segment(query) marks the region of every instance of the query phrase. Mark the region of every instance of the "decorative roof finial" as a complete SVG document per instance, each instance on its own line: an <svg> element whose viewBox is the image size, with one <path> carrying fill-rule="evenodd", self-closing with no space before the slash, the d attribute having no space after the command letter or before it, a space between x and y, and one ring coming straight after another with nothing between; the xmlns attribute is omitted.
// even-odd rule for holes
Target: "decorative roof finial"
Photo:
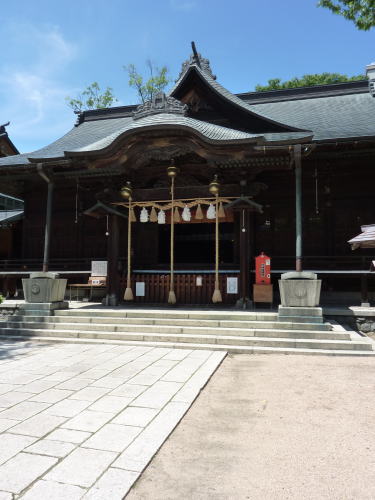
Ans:
<svg viewBox="0 0 375 500"><path fill-rule="evenodd" d="M10 125L10 121L7 122L7 123L0 125L0 133L2 134L7 133L6 131L6 127Z"/></svg>
<svg viewBox="0 0 375 500"><path fill-rule="evenodd" d="M152 98L152 99L138 106L136 110L133 114L133 118L134 120L142 118L146 116L159 114L162 113L177 114L182 116L186 115L188 109L187 105L182 103L178 100L161 92L157 92Z"/></svg>
<svg viewBox="0 0 375 500"><path fill-rule="evenodd" d="M199 55L197 52L196 48L195 43L193 40L191 43L193 53L193 57L195 64L196 64L200 67L201 67Z"/></svg>
<svg viewBox="0 0 375 500"><path fill-rule="evenodd" d="M366 66L366 72L369 82L369 89L370 93L374 98L375 96L375 62L372 62L372 63Z"/></svg>
<svg viewBox="0 0 375 500"><path fill-rule="evenodd" d="M194 41L191 42L192 50L192 54L189 59L183 62L179 76L176 82L178 82L186 72L190 66L195 66L199 67L201 71L202 71L215 80L216 80L216 77L213 73L211 69L209 60L207 58L203 58L199 52L198 54Z"/></svg>

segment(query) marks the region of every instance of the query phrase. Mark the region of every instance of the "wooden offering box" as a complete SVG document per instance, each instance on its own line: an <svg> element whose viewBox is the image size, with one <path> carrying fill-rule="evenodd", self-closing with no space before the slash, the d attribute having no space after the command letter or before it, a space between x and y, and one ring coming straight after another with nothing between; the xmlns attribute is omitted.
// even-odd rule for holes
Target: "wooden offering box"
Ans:
<svg viewBox="0 0 375 500"><path fill-rule="evenodd" d="M255 303L259 302L264 303L268 303L272 304L273 302L273 285L271 284L254 284L253 287L253 302Z"/></svg>

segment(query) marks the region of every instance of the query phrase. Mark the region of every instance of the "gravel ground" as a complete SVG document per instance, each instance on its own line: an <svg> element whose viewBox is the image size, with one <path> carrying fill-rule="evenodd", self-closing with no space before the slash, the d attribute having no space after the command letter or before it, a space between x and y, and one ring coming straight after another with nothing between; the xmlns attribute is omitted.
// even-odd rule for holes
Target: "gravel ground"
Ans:
<svg viewBox="0 0 375 500"><path fill-rule="evenodd" d="M127 496L127 500L211 499L290 500L375 500L375 364L374 359L343 357L258 355L259 356L233 355L226 358L188 413Z"/></svg>

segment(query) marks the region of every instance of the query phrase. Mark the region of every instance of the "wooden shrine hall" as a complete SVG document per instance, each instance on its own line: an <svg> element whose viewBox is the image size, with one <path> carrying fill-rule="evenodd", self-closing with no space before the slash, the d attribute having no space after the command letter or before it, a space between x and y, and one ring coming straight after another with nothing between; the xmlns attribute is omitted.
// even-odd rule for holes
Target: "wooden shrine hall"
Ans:
<svg viewBox="0 0 375 500"><path fill-rule="evenodd" d="M274 292L279 273L298 268L323 274L323 297L341 297L358 292L361 273L369 271L373 254L371 249L352 251L347 242L363 225L375 223L373 194L375 158L375 70L369 65L370 86L367 80L305 88L233 94L218 83L207 60L193 49L193 54L183 65L177 81L168 94L160 93L144 104L79 112L76 123L66 135L38 151L0 158L0 191L25 200L25 218L12 228L23 242L14 247L11 258L0 260L0 271L24 273L40 269L64 272L70 283L86 282L92 261L108 260L107 303L113 305L124 299L148 303L208 304L212 303L235 304L245 308L251 302L254 277L254 257L263 252L271 257Z"/></svg>

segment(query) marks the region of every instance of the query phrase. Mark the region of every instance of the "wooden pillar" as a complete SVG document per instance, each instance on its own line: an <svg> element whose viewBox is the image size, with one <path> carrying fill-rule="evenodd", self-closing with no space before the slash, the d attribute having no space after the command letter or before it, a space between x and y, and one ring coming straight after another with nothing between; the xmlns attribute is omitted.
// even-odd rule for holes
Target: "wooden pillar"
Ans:
<svg viewBox="0 0 375 500"><path fill-rule="evenodd" d="M301 157L301 145L299 144L294 146L295 172L295 192L296 214L296 271L301 273L302 269L302 180Z"/></svg>
<svg viewBox="0 0 375 500"><path fill-rule="evenodd" d="M48 181L47 199L46 214L45 230L44 243L43 269L43 272L48 272L49 268L50 239L51 231L51 224L52 206L53 192L54 184L50 181Z"/></svg>
<svg viewBox="0 0 375 500"><path fill-rule="evenodd" d="M107 295L105 300L105 304L111 306L116 306L119 302L120 283L118 266L119 264L119 216L112 213L109 217L108 253L107 289Z"/></svg>
<svg viewBox="0 0 375 500"><path fill-rule="evenodd" d="M367 274L362 274L361 277L361 306L364 307L368 307L370 306L368 298L368 283Z"/></svg>

